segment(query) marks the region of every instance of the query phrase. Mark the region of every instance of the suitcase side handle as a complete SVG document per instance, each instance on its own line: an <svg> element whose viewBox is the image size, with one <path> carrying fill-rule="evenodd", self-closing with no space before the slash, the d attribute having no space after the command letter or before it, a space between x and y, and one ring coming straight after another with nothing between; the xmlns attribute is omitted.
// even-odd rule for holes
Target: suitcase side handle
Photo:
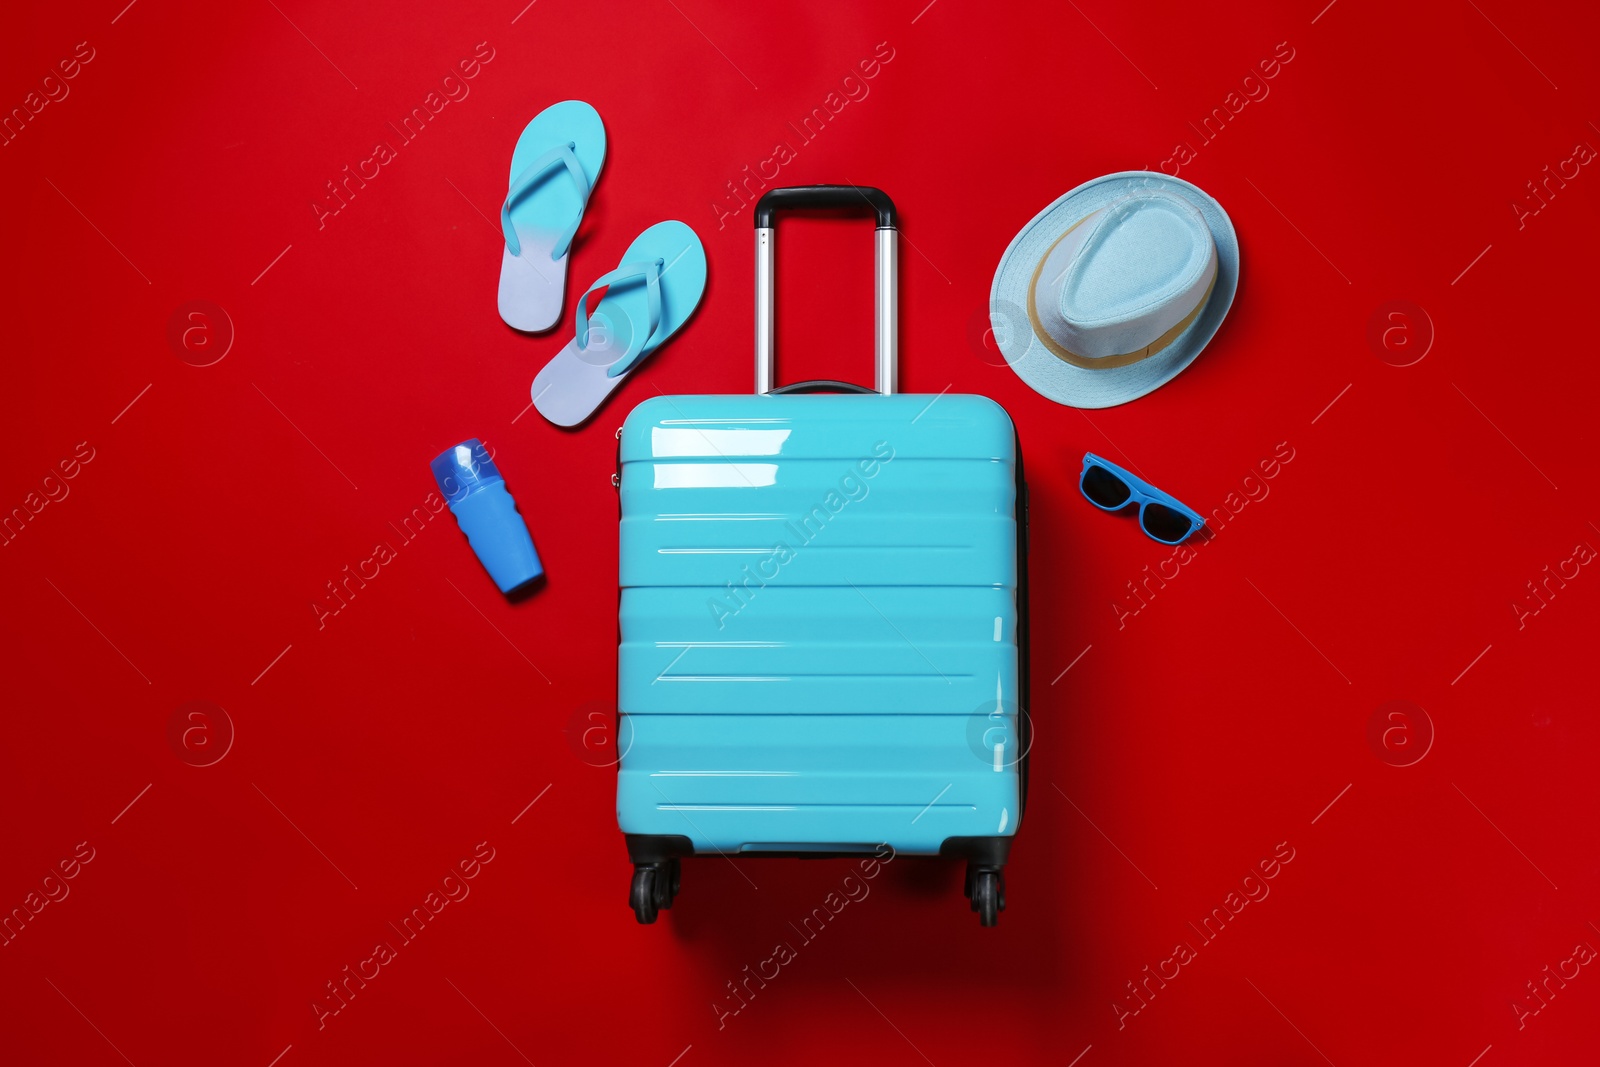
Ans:
<svg viewBox="0 0 1600 1067"><path fill-rule="evenodd" d="M890 196L875 187L847 185L816 185L768 190L758 201L754 214L756 233L756 393L773 394L775 377L775 328L774 305L775 222L779 211L810 208L853 208L865 203L876 216L874 289L874 340L876 392L887 395L898 391L898 213Z"/></svg>
<svg viewBox="0 0 1600 1067"><path fill-rule="evenodd" d="M834 380L811 380L777 387L770 390L770 395L802 394L828 392L875 395L875 390L861 385Z"/></svg>

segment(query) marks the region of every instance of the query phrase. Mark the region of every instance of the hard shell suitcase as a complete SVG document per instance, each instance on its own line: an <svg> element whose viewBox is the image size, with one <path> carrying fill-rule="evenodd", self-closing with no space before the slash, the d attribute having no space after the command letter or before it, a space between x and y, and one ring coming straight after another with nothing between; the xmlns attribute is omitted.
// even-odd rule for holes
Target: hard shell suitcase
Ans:
<svg viewBox="0 0 1600 1067"><path fill-rule="evenodd" d="M1003 408L982 395L897 395L897 214L889 196L868 187L815 186L771 190L757 203L757 396L660 396L637 406L619 432L620 594L618 818L635 868L629 900L640 922L651 923L678 891L681 857L699 854L807 856L894 851L967 860L966 893L985 926L1004 908L1003 866L1021 819L1026 790L1027 719L1026 498L1016 432ZM773 386L773 273L776 212L791 207L846 207L866 203L876 212L876 391L832 381Z"/></svg>

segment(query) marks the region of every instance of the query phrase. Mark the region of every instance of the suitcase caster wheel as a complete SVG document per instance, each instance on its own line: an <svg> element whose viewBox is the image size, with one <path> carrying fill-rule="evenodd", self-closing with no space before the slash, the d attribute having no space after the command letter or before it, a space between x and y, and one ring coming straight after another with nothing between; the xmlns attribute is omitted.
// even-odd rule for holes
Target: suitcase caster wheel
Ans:
<svg viewBox="0 0 1600 1067"><path fill-rule="evenodd" d="M681 861L674 857L657 875L658 908L666 910L671 908L679 891L681 880Z"/></svg>
<svg viewBox="0 0 1600 1067"><path fill-rule="evenodd" d="M971 909L979 914L981 926L990 927L997 925L999 912L1004 908L1003 880L1000 872L993 870L978 870L971 873Z"/></svg>
<svg viewBox="0 0 1600 1067"><path fill-rule="evenodd" d="M657 917L659 904L658 871L655 867L641 865L635 869L630 889L630 904L640 924L653 924Z"/></svg>

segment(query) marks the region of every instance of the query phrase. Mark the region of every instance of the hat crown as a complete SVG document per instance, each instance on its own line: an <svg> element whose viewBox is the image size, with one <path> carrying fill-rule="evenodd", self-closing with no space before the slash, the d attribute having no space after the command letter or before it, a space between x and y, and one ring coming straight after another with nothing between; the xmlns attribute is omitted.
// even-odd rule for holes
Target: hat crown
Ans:
<svg viewBox="0 0 1600 1067"><path fill-rule="evenodd" d="M1040 323L1049 335L1072 353L1093 359L1119 356L1145 349L1197 309L1216 274L1216 248L1203 215L1187 201L1159 190L1126 196L1083 218L1049 251L1040 266L1035 294Z"/></svg>
<svg viewBox="0 0 1600 1067"><path fill-rule="evenodd" d="M1149 196L1130 199L1105 211L1108 217L1076 255L1062 286L1061 309L1066 319L1085 325L1119 320L1147 312L1154 303L1166 303L1204 270L1209 239L1197 211L1180 202ZM1185 207L1192 219L1178 212Z"/></svg>

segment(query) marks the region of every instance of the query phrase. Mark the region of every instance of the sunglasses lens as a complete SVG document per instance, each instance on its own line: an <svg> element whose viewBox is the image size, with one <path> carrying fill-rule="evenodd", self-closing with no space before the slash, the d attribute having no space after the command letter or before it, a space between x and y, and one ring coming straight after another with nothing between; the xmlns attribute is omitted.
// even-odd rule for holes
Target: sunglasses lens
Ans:
<svg viewBox="0 0 1600 1067"><path fill-rule="evenodd" d="M1143 527L1150 536L1165 543L1175 544L1184 539L1190 532L1192 523L1189 517L1165 505L1157 503L1150 503L1143 508L1142 519Z"/></svg>
<svg viewBox="0 0 1600 1067"><path fill-rule="evenodd" d="M1099 466L1090 466L1083 474L1081 481L1083 491L1088 498L1096 504L1104 508L1117 508L1126 503L1131 495L1131 490L1123 481L1114 474Z"/></svg>

